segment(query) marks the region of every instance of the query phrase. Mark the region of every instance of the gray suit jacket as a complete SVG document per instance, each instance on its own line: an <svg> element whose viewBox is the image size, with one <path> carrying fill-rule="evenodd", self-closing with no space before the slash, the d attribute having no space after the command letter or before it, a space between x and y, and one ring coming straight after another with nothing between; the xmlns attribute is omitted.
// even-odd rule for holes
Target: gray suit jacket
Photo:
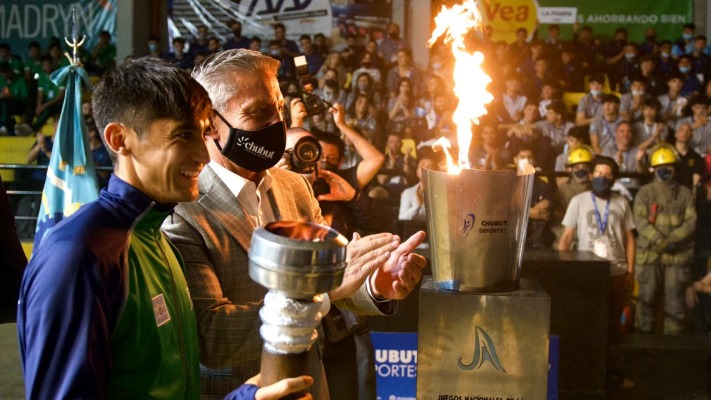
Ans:
<svg viewBox="0 0 711 400"><path fill-rule="evenodd" d="M177 247L185 263L185 273L195 310L198 326L201 366L201 382L203 397L223 396L259 372L262 341L259 335L260 320L258 315L266 290L248 277L248 251L254 226L237 199L208 165L199 176L199 198L197 202L179 204L173 216L164 221L163 230ZM300 175L279 168L270 169L272 184L269 192L277 220L305 221L323 223L320 208L307 181ZM339 308L352 310L362 314L378 315L383 313L368 295L364 286L350 298L336 303ZM315 381L311 391L315 399L329 399L328 391L320 358L320 346L312 346L312 375Z"/></svg>

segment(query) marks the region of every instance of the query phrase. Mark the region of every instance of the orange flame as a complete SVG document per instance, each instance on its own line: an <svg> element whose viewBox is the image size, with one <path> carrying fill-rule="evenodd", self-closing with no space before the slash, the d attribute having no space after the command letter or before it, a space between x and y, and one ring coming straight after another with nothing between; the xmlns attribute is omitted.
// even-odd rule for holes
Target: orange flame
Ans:
<svg viewBox="0 0 711 400"><path fill-rule="evenodd" d="M459 99L458 105L453 115L453 121L457 128L457 138L459 150L458 163L455 163L450 149L447 155L449 173L458 174L462 169L471 167L468 155L472 137L472 123L478 124L479 118L487 113L485 106L493 100L493 96L485 88L491 80L481 67L485 55L477 51L472 54L466 50L465 38L472 29L482 30L482 19L476 5L476 0L466 0L462 5L455 5L450 8L443 7L439 14L435 18L436 28L427 43L430 48L443 34L445 43L451 43L452 53L455 61L453 70L454 88L454 93ZM444 145L437 143L438 147L451 149L450 144Z"/></svg>

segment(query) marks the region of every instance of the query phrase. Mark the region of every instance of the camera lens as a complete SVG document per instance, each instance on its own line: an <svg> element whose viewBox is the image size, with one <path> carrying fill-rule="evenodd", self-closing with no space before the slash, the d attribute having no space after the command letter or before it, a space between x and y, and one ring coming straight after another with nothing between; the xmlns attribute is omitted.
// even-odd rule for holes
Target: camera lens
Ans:
<svg viewBox="0 0 711 400"><path fill-rule="evenodd" d="M312 164L318 162L321 156L321 147L317 139L309 136L305 136L298 140L294 146L294 150L293 154L299 159L299 161L305 164Z"/></svg>
<svg viewBox="0 0 711 400"><path fill-rule="evenodd" d="M288 150L291 154L291 161L292 171L299 173L306 174L312 173L321 157L322 150L317 138L310 136L306 136L301 138L297 141L292 149Z"/></svg>

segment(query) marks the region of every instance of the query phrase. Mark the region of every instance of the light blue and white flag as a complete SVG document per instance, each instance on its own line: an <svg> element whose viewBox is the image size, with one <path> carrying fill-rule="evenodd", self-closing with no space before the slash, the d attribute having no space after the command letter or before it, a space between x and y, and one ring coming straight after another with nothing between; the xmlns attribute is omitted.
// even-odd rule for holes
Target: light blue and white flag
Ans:
<svg viewBox="0 0 711 400"><path fill-rule="evenodd" d="M98 198L99 190L93 161L88 144L87 129L81 110L82 84L90 91L92 86L88 75L84 69L76 65L69 65L52 73L51 78L54 83L67 88L61 114L55 135L53 148L42 194L42 199L38 217L33 249L37 249L44 236L58 223L78 210L81 206Z"/></svg>

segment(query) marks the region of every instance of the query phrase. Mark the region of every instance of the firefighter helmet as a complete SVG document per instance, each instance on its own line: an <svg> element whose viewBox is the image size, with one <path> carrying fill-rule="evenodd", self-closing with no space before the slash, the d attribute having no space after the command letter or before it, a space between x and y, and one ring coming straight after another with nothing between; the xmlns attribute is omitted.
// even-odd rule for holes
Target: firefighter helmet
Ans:
<svg viewBox="0 0 711 400"><path fill-rule="evenodd" d="M574 147L569 151L567 161L567 165L572 165L582 163L591 163L595 156L592 148L586 145L580 145Z"/></svg>
<svg viewBox="0 0 711 400"><path fill-rule="evenodd" d="M680 162L679 156L675 148L669 144L665 143L654 147L651 152L650 159L650 166L655 167L667 164L674 164Z"/></svg>

